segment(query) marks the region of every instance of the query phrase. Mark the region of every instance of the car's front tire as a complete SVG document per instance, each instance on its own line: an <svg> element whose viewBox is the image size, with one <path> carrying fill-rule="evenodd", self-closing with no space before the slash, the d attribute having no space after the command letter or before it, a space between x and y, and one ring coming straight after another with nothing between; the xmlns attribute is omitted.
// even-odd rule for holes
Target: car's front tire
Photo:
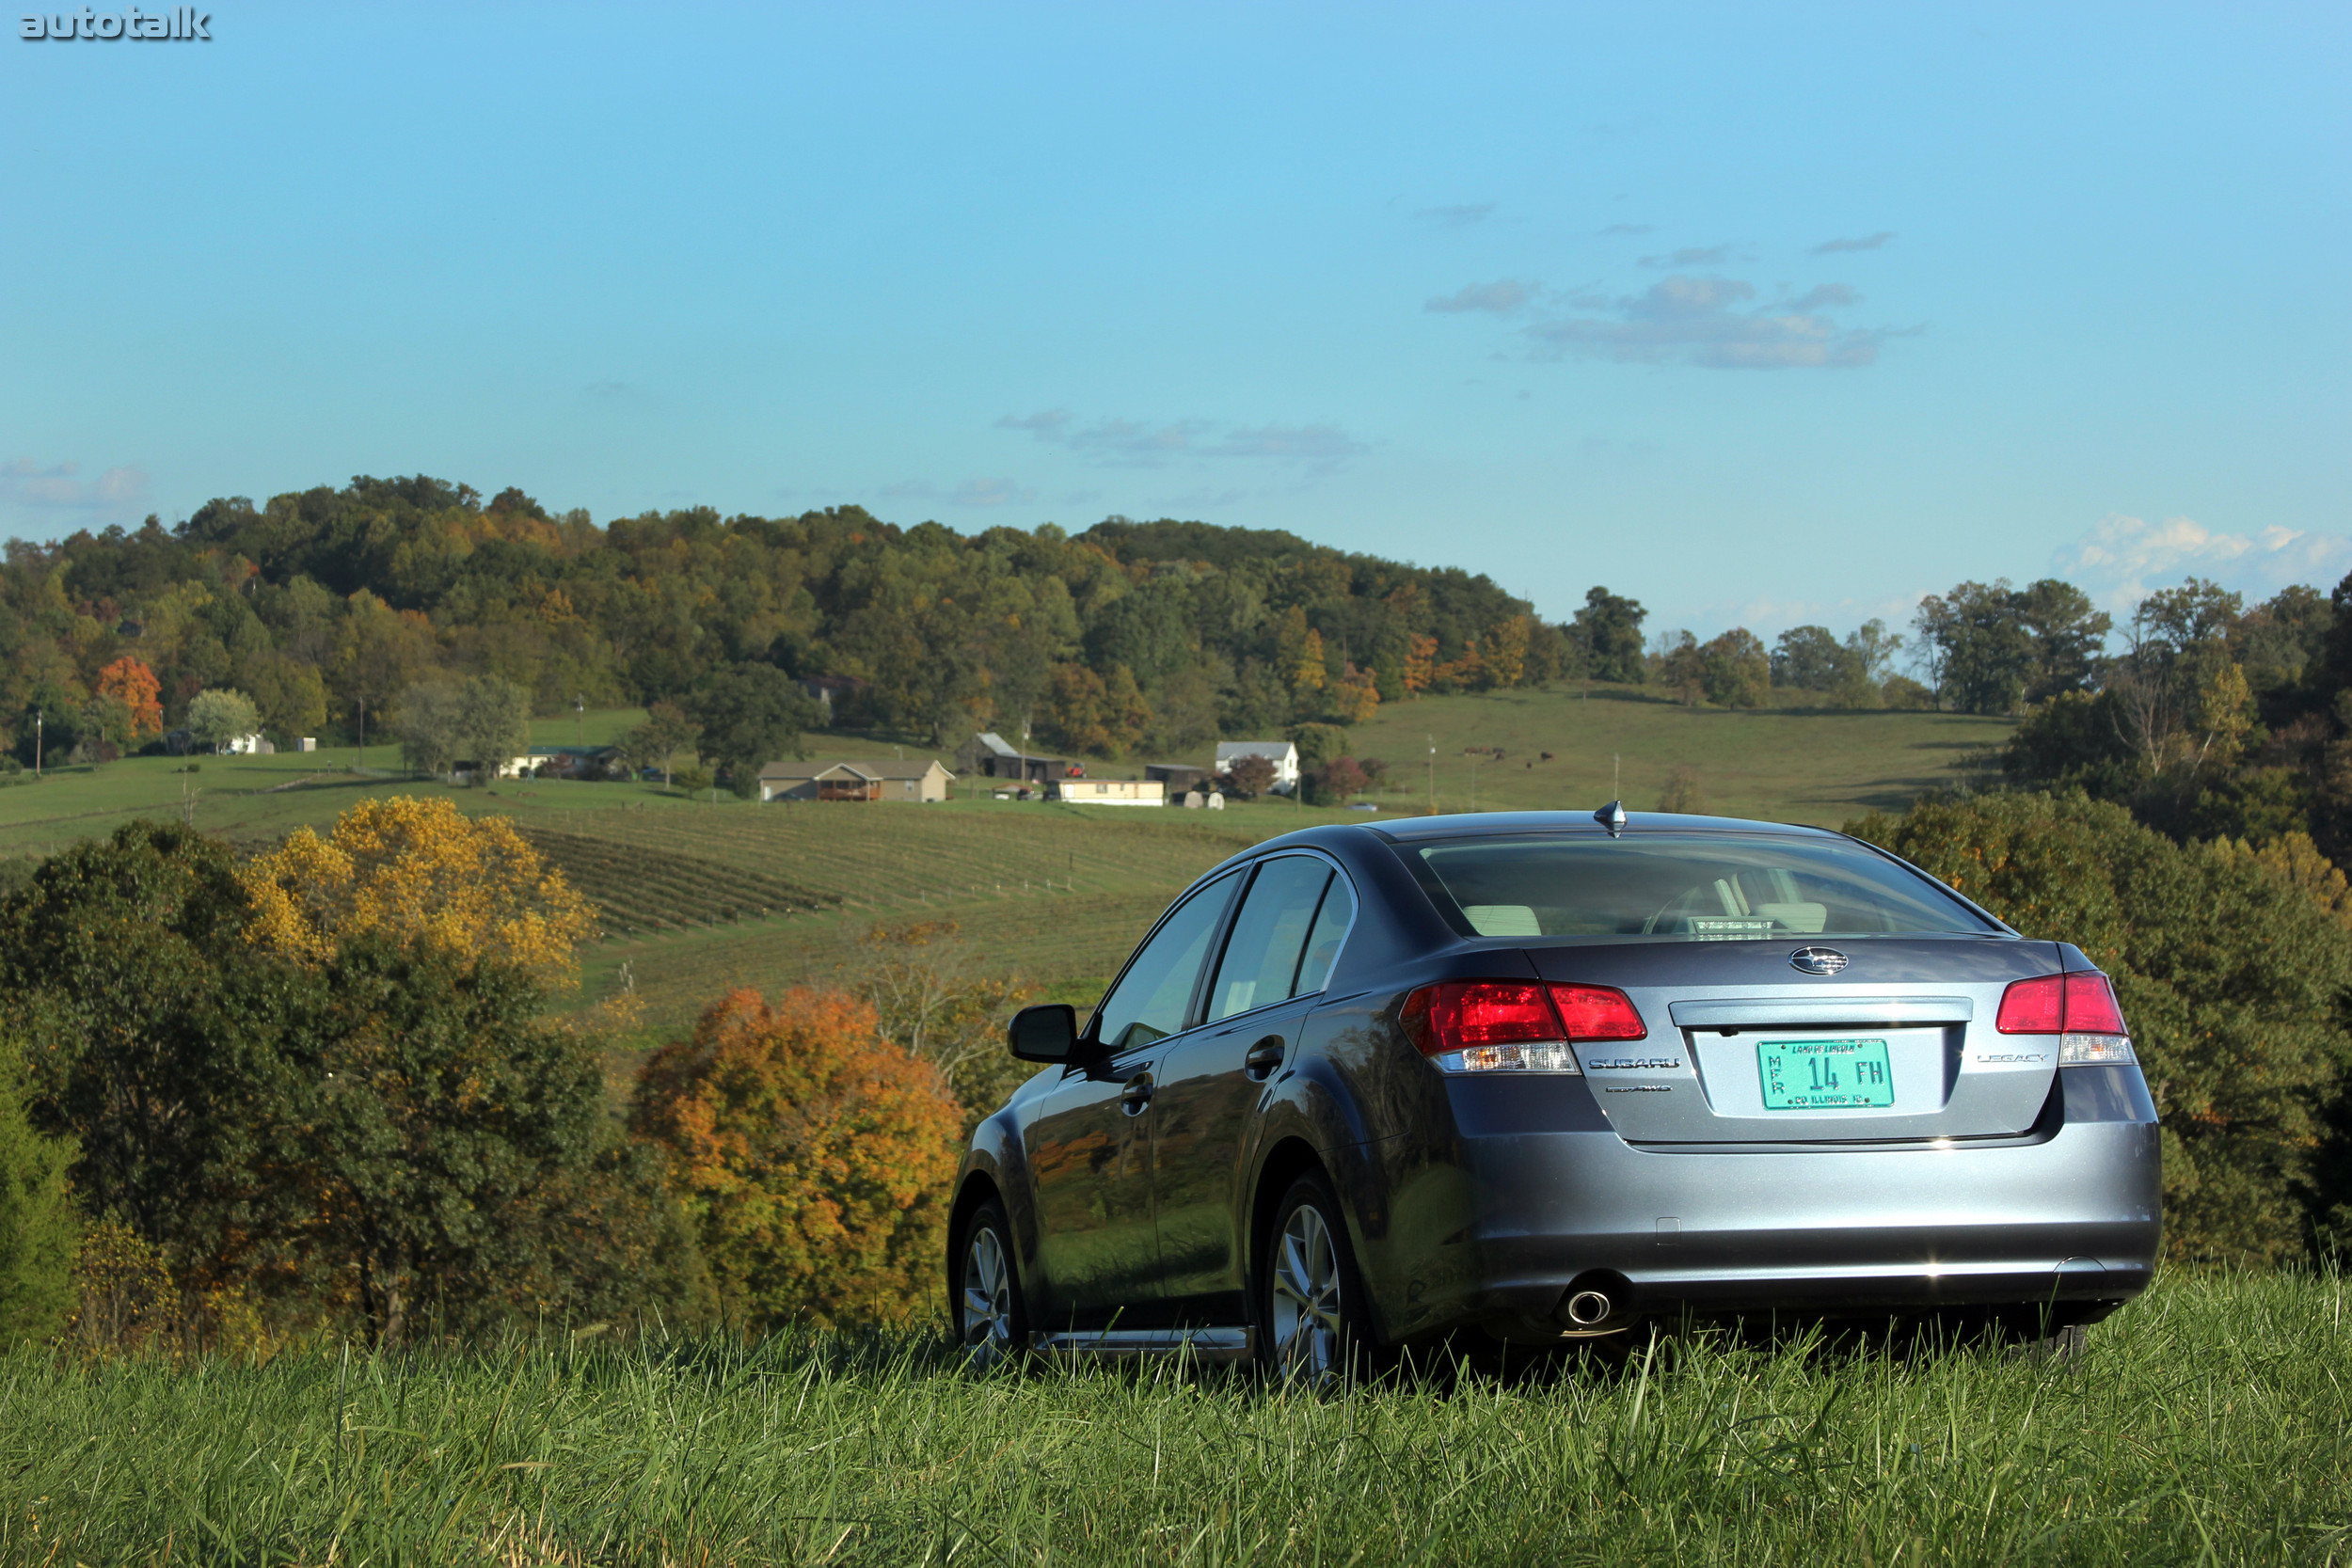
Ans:
<svg viewBox="0 0 2352 1568"><path fill-rule="evenodd" d="M989 1366L1012 1358L1027 1347L1030 1328L1016 1267L1012 1229L1001 1205L992 1198L977 1206L963 1222L956 1244L951 1309L956 1334L976 1365Z"/></svg>
<svg viewBox="0 0 2352 1568"><path fill-rule="evenodd" d="M1365 1295L1334 1188L1320 1171L1310 1171L1294 1181L1274 1212L1256 1293L1261 1363L1273 1375L1312 1386L1325 1386L1363 1363L1377 1345L1366 1310Z"/></svg>

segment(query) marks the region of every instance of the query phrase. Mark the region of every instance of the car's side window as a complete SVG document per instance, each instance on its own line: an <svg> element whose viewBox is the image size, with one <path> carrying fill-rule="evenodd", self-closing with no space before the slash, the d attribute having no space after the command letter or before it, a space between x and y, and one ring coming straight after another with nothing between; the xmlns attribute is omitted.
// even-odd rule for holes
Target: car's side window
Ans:
<svg viewBox="0 0 2352 1568"><path fill-rule="evenodd" d="M1178 908L1147 942L1099 1009L1096 1037L1112 1051L1133 1049L1184 1029L1195 985L1239 875L1234 872L1206 886Z"/></svg>
<svg viewBox="0 0 2352 1568"><path fill-rule="evenodd" d="M1323 862L1304 855L1277 858L1262 864L1235 920L1211 992L1207 1017L1211 1022L1290 997L1302 952L1332 873Z"/></svg>
<svg viewBox="0 0 2352 1568"><path fill-rule="evenodd" d="M1334 875L1317 914L1302 958L1294 994L1307 994L1323 990L1355 914L1356 901L1346 877Z"/></svg>

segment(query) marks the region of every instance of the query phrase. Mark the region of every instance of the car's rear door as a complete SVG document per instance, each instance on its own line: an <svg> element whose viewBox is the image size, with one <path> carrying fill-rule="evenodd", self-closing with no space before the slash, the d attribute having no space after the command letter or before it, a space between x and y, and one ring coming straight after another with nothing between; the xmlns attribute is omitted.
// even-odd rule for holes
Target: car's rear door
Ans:
<svg viewBox="0 0 2352 1568"><path fill-rule="evenodd" d="M1170 1302L1212 1320L1228 1321L1239 1311L1248 1241L1238 1211L1254 1111L1264 1083L1280 1069L1315 1001L1355 910L1352 889L1328 863L1312 855L1285 855L1260 863L1227 937L1205 999L1202 1024L1169 1050L1159 1070L1152 1122L1154 1209L1165 1291Z"/></svg>
<svg viewBox="0 0 2352 1568"><path fill-rule="evenodd" d="M1199 1016L1200 979L1242 876L1234 871L1195 892L1169 911L1131 958L1088 1027L1095 1049L1043 1095L1024 1124L1024 1141L1039 1222L1040 1327L1100 1327L1116 1315L1132 1326L1149 1326L1163 1291L1152 1211L1151 1138L1160 1064Z"/></svg>

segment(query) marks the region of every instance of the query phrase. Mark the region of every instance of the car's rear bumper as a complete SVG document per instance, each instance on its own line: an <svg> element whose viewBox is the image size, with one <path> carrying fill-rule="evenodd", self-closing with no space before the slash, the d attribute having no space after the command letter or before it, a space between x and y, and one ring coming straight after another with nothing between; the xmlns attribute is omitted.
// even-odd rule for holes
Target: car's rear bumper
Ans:
<svg viewBox="0 0 2352 1568"><path fill-rule="evenodd" d="M1736 1152L1633 1147L1604 1127L1566 1131L1463 1130L1449 1158L1387 1173L1394 1203L1362 1250L1364 1270L1384 1324L1403 1335L1470 1322L1554 1323L1571 1289L1604 1285L1619 1313L1836 1311L2127 1299L2146 1287L2158 1251L2161 1215L2157 1128L2122 1107L2131 1119L2063 1120L2034 1138L1991 1147L1968 1144Z"/></svg>

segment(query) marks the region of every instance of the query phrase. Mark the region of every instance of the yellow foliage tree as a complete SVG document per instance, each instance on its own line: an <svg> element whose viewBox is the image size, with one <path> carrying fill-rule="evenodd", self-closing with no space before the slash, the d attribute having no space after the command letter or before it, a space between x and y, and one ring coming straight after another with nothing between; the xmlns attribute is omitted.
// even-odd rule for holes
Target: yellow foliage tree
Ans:
<svg viewBox="0 0 2352 1568"><path fill-rule="evenodd" d="M1403 661L1403 682L1407 694L1417 694L1430 686L1435 668L1438 641L1433 634L1413 634L1407 638L1407 649Z"/></svg>
<svg viewBox="0 0 2352 1568"><path fill-rule="evenodd" d="M769 1003L754 990L736 990L703 1013L691 1038L663 1047L641 1069L631 1130L670 1150L673 1187L698 1231L704 1255L732 1317L764 1329L794 1319L831 1326L920 1320L938 1311L938 1272L962 1115L936 1069L881 1036L873 1006L842 992L794 989Z"/></svg>
<svg viewBox="0 0 2352 1568"><path fill-rule="evenodd" d="M371 934L472 958L490 958L513 964L547 984L566 984L575 977L574 948L594 927L593 907L502 817L468 818L445 800L397 797L361 800L343 813L325 840L305 826L250 865L247 875L256 913L247 928L248 940L280 949L309 962L326 961L343 940Z"/></svg>

